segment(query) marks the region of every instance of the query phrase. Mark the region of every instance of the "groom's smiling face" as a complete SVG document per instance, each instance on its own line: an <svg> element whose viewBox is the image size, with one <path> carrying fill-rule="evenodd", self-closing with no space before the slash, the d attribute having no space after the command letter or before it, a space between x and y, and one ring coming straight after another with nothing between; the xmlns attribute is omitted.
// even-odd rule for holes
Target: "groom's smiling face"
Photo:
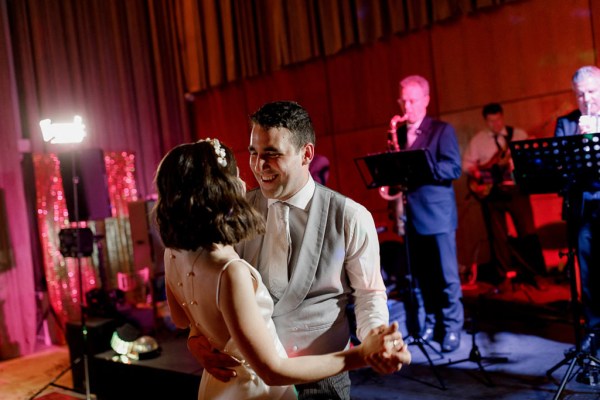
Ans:
<svg viewBox="0 0 600 400"><path fill-rule="evenodd" d="M255 124L252 129L249 148L250 156L250 166L264 196L271 199L286 200L295 194L306 184L309 174L309 164L312 159L314 146L309 143L297 150L292 140L292 134L287 128L272 128L266 129L259 125Z"/></svg>

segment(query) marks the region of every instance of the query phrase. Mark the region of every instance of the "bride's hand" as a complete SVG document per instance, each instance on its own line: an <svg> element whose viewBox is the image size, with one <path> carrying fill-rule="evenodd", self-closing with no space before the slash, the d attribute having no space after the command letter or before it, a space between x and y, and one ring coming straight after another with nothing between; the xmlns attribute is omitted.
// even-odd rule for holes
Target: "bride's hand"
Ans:
<svg viewBox="0 0 600 400"><path fill-rule="evenodd" d="M410 364L411 360L411 356L407 346L402 339L402 335L398 330L398 324L395 322L387 327L383 325L372 330L360 346L363 346L362 352L365 362L377 372L383 374L388 374L400 370L403 364Z"/></svg>

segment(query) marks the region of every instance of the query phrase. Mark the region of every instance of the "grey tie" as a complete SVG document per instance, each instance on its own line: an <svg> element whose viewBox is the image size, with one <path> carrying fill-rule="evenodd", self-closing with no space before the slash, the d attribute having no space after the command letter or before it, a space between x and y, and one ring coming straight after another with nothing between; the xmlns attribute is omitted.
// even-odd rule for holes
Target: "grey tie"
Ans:
<svg viewBox="0 0 600 400"><path fill-rule="evenodd" d="M278 201L269 206L266 225L266 231L261 252L261 270L267 273L267 285L271 294L278 299L282 296L288 283L288 265L291 252L291 241L289 227L289 206L285 203Z"/></svg>

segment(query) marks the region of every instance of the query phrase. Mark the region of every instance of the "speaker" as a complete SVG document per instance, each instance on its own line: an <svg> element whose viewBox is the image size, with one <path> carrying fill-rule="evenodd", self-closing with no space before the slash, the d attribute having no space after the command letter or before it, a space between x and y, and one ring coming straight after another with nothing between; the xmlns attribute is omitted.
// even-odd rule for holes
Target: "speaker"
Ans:
<svg viewBox="0 0 600 400"><path fill-rule="evenodd" d="M162 301L166 299L166 295L164 283L164 248L159 233L151 216L155 201L151 200L144 201L134 201L128 203L128 209L130 225L131 239L133 244L134 262L137 271L147 266L152 266L153 288L154 301Z"/></svg>
<svg viewBox="0 0 600 400"><path fill-rule="evenodd" d="M79 257L77 256L87 257L91 256L93 252L94 236L90 228L67 228L59 230L59 251L63 257Z"/></svg>
<svg viewBox="0 0 600 400"><path fill-rule="evenodd" d="M130 231L133 247L134 264L137 270L146 267L151 267L154 265L153 258L153 248L150 235L149 209L146 201L132 201L127 203L130 225Z"/></svg>
<svg viewBox="0 0 600 400"><path fill-rule="evenodd" d="M137 270L148 265L154 265L154 275L159 275L164 273L164 264L163 259L164 247L155 223L152 219L152 210L156 201L150 200L144 201L136 201L128 203L128 208L131 230L131 237L134 248L134 261Z"/></svg>
<svg viewBox="0 0 600 400"><path fill-rule="evenodd" d="M70 220L75 221L76 217L80 221L101 220L112 216L104 158L104 152L100 149L82 149L58 154L65 197ZM77 195L78 217L75 212L75 206L74 177L77 181Z"/></svg>
<svg viewBox="0 0 600 400"><path fill-rule="evenodd" d="M113 333L117 327L114 319L90 317L86 320L87 336L87 354L90 377L90 387L93 391L96 385L97 377L92 367L91 369L93 356L99 353L104 352L110 349L110 341ZM83 358L84 353L82 331L80 322L67 322L66 327L66 337L69 349L72 372L73 387L80 392L85 392L85 376Z"/></svg>

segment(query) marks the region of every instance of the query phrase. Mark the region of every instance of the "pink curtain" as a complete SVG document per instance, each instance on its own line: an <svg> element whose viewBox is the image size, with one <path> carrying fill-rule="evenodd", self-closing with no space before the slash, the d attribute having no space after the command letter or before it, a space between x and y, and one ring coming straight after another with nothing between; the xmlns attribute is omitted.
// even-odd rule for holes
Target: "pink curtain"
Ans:
<svg viewBox="0 0 600 400"><path fill-rule="evenodd" d="M0 230L7 232L5 246L2 251L12 255L0 265L0 360L30 353L34 350L36 338L36 305L33 274L33 264L29 236L30 228L25 206L26 202L23 186L23 176L21 170L21 158L19 143L22 128L18 116L18 99L8 25L6 4L3 0L0 4L0 90L3 94L0 98L0 134L3 152L0 162L0 190L4 193L6 218L1 222Z"/></svg>

